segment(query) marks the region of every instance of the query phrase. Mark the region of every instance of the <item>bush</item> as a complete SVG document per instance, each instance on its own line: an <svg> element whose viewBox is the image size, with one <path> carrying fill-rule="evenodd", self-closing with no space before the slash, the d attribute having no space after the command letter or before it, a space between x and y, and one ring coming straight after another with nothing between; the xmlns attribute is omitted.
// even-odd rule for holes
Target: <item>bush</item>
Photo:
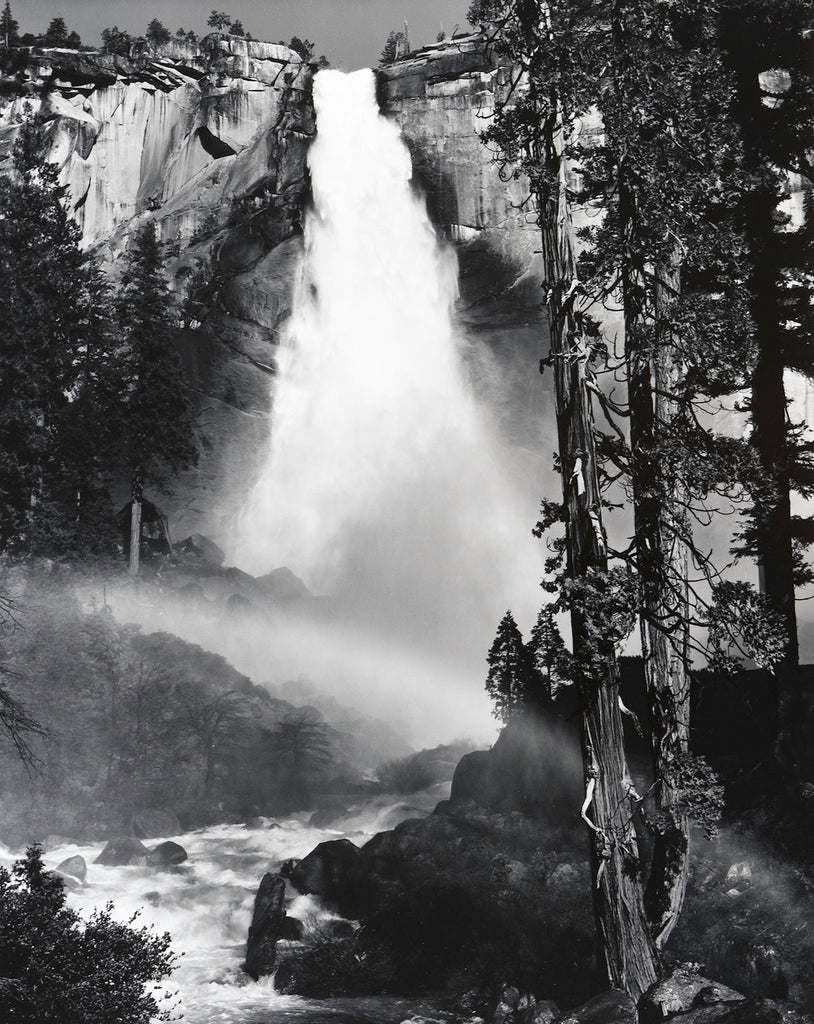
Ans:
<svg viewBox="0 0 814 1024"><path fill-rule="evenodd" d="M25 858L15 863L10 871L0 867L0 990L8 1024L149 1024L151 1019L170 1020L169 1011L161 1007L168 995L152 992L152 986L168 976L174 964L169 934L157 935L146 928L133 928L134 918L125 925L112 920L112 904L94 912L85 923L76 912L65 906L65 895L61 879L43 867L40 849L36 845L29 847Z"/></svg>

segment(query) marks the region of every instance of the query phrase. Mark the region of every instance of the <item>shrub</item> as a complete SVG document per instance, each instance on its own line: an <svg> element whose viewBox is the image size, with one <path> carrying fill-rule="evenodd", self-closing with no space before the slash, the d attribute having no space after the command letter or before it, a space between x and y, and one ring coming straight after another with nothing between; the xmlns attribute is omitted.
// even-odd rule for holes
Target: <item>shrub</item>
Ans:
<svg viewBox="0 0 814 1024"><path fill-rule="evenodd" d="M144 927L134 928L134 917L126 925L112 920L112 904L94 912L86 922L65 905L65 894L60 877L44 869L39 846L30 846L24 859L15 863L11 871L0 867L0 999L5 1005L8 1024L110 1024L149 1024L151 1019L169 1020L169 1010L162 1007L168 997L152 990L154 985L169 975L174 964L168 934L158 935Z"/></svg>

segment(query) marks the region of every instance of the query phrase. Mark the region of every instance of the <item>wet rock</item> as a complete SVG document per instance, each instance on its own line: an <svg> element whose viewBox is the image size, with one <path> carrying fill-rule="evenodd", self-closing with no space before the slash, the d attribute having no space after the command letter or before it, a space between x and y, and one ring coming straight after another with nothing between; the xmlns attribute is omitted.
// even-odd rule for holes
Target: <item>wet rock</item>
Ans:
<svg viewBox="0 0 814 1024"><path fill-rule="evenodd" d="M83 857L79 855L74 855L62 861L56 868L57 872L61 874L70 876L82 883L86 880L87 872L87 866Z"/></svg>
<svg viewBox="0 0 814 1024"><path fill-rule="evenodd" d="M708 979L699 973L698 964L681 964L674 968L668 975L654 983L641 998L638 1009L641 1024L650 1024L689 1010L694 1007L736 1003L743 1000L744 996L726 986Z"/></svg>
<svg viewBox="0 0 814 1024"><path fill-rule="evenodd" d="M550 1000L537 1000L533 1006L529 1008L529 1012L523 1015L524 1024L552 1024L552 1022L561 1016L561 1012L557 1004Z"/></svg>
<svg viewBox="0 0 814 1024"><path fill-rule="evenodd" d="M165 841L149 851L147 855L146 862L148 866L158 867L181 864L188 859L187 851L181 845L171 841Z"/></svg>
<svg viewBox="0 0 814 1024"><path fill-rule="evenodd" d="M64 889L71 891L77 891L82 888L82 883L76 878L70 875L63 873L56 869L53 873L61 879Z"/></svg>
<svg viewBox="0 0 814 1024"><path fill-rule="evenodd" d="M345 801L340 801L320 808L312 814L309 820L309 827L320 828L324 828L328 827L349 812Z"/></svg>
<svg viewBox="0 0 814 1024"><path fill-rule="evenodd" d="M326 938L333 940L350 939L355 933L356 929L351 921L341 918L331 918L321 923L320 930Z"/></svg>
<svg viewBox="0 0 814 1024"><path fill-rule="evenodd" d="M286 916L282 923L279 938L284 940L295 941L300 941L303 937L305 933L305 928L303 922L294 917Z"/></svg>
<svg viewBox="0 0 814 1024"><path fill-rule="evenodd" d="M280 874L267 873L263 877L256 895L252 920L248 935L245 971L256 980L260 976L272 974L276 965L276 942L282 937L283 925L286 916L285 907L286 881Z"/></svg>
<svg viewBox="0 0 814 1024"><path fill-rule="evenodd" d="M806 1019L806 1015L800 1013L798 1008L770 1000L759 1001L743 999L737 1003L719 1003L698 1007L687 1012L678 1014L671 1018L671 1024L736 1024L802 1024Z"/></svg>
<svg viewBox="0 0 814 1024"><path fill-rule="evenodd" d="M313 596L305 583L286 566L275 569L263 576L257 578L257 582L267 597L274 602L283 604L308 599Z"/></svg>
<svg viewBox="0 0 814 1024"><path fill-rule="evenodd" d="M174 812L168 809L157 808L138 812L133 818L133 834L140 839L147 839L180 834L182 830L180 822Z"/></svg>
<svg viewBox="0 0 814 1024"><path fill-rule="evenodd" d="M356 884L361 868L361 852L349 839L340 839L321 843L292 869L289 877L298 891L304 894L314 894L334 902L344 889Z"/></svg>
<svg viewBox="0 0 814 1024"><path fill-rule="evenodd" d="M636 1024L638 1020L636 1006L630 996L623 992L613 990L602 993L559 1019L559 1024Z"/></svg>
<svg viewBox="0 0 814 1024"><path fill-rule="evenodd" d="M94 862L107 866L117 866L140 865L145 864L149 850L138 838L128 836L113 839L109 841Z"/></svg>

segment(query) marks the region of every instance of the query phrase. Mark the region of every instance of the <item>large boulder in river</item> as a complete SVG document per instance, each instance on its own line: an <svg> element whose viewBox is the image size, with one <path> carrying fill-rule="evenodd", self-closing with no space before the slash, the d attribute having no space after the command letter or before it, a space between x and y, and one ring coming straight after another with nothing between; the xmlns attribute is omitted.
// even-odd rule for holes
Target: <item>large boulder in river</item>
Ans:
<svg viewBox="0 0 814 1024"><path fill-rule="evenodd" d="M138 838L128 836L113 839L109 841L94 862L107 866L117 866L142 865L146 863L148 853L148 849Z"/></svg>
<svg viewBox="0 0 814 1024"><path fill-rule="evenodd" d="M176 865L182 863L188 859L187 853L183 846L170 840L159 844L148 852L146 862L148 866L161 867Z"/></svg>
<svg viewBox="0 0 814 1024"><path fill-rule="evenodd" d="M276 942L284 936L286 881L280 874L267 873L263 877L256 895L252 920L248 935L245 971L256 980L259 976L273 974L276 964Z"/></svg>
<svg viewBox="0 0 814 1024"><path fill-rule="evenodd" d="M165 808L154 808L137 812L134 816L132 822L133 832L135 836L141 839L147 839L175 835L177 835L183 830L179 820L173 811Z"/></svg>
<svg viewBox="0 0 814 1024"><path fill-rule="evenodd" d="M356 878L360 870L361 852L348 838L322 842L309 854L294 866L290 875L292 884L303 894L314 894L329 900L335 899L338 892Z"/></svg>
<svg viewBox="0 0 814 1024"><path fill-rule="evenodd" d="M83 857L79 855L74 855L64 860L57 866L56 871L61 875L66 875L77 880L82 883L86 880L87 872L87 866Z"/></svg>

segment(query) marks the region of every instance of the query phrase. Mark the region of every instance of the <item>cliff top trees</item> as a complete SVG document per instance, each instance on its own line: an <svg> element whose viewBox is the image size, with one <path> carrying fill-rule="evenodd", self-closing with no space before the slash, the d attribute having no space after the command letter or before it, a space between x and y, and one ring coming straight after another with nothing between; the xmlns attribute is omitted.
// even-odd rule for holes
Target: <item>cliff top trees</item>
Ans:
<svg viewBox="0 0 814 1024"><path fill-rule="evenodd" d="M153 18L148 25L145 33L145 37L150 44L156 47L171 41L172 37L171 33L157 18Z"/></svg>

